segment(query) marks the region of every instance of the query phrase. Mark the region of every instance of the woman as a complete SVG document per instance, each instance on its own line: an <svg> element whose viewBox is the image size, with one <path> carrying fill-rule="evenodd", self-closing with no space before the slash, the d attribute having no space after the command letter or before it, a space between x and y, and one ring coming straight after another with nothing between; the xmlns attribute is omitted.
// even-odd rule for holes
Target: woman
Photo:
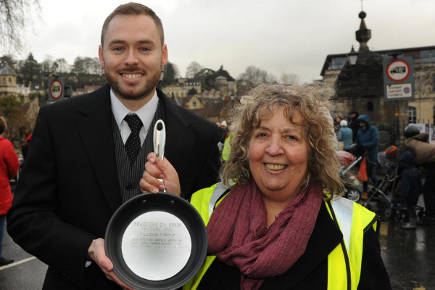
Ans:
<svg viewBox="0 0 435 290"><path fill-rule="evenodd" d="M348 127L348 123L346 120L342 120L340 123L340 128L338 131L337 140L343 142L343 149L348 152L350 151L352 144L353 137L352 135L353 133L351 129L349 128Z"/></svg>
<svg viewBox="0 0 435 290"><path fill-rule="evenodd" d="M2 242L3 238L6 214L11 206L13 198L10 185L10 179L15 177L17 175L19 167L19 161L17 155L11 142L3 137L3 133L7 130L7 125L6 121L4 117L0 117L0 266L6 265L15 261L11 259L4 258L2 254Z"/></svg>
<svg viewBox="0 0 435 290"><path fill-rule="evenodd" d="M370 118L366 115L363 114L358 117L358 120L360 128L357 134L355 141L358 147L363 149L367 154L367 174L370 179L374 185L378 185L378 180L376 174L377 163L378 154L379 132L377 128L371 125ZM363 184L363 188L362 199L365 200L369 199L368 190L368 184L370 183L366 180Z"/></svg>
<svg viewBox="0 0 435 290"><path fill-rule="evenodd" d="M199 191L192 196L191 203L199 212L207 225L208 239L208 255L202 267L195 277L185 285L183 289L391 289L389 279L380 255L380 248L375 229L377 220L375 214L356 204L339 196L343 191L343 185L338 173L339 165L335 152L336 141L329 99L333 91L316 85L295 85L289 86L260 85L243 98L233 117L233 132L230 157L223 167L221 177L222 183ZM142 190L157 192L159 187L176 194L180 193L176 172L167 160L156 160L155 153L150 153L141 184ZM163 178L163 183L156 178Z"/></svg>

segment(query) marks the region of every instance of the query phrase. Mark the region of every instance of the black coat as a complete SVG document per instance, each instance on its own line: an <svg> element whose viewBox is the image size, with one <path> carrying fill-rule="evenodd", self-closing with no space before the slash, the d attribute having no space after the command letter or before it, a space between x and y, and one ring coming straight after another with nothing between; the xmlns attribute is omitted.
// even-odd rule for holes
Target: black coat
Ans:
<svg viewBox="0 0 435 290"><path fill-rule="evenodd" d="M109 84L98 90L86 95L69 99L41 108L32 138L32 144L16 189L13 205L8 214L8 231L15 242L28 252L49 265L43 289L63 290L72 289L120 289L116 284L108 280L95 263L85 269L88 248L95 238L104 238L106 228L111 217L121 204L112 127L112 116ZM167 135L165 155L178 172L183 192L193 192L216 183L218 178L219 156L217 145L220 133L216 125L170 102L159 89L158 96L164 106Z"/></svg>
<svg viewBox="0 0 435 290"><path fill-rule="evenodd" d="M341 232L331 218L324 203L323 203L319 212L315 226L308 242L306 250L296 263L283 275L265 279L259 290L290 290L327 289L328 263L327 258L330 252L342 241L343 237ZM359 290L387 290L391 289L389 278L380 255L380 246L376 233L371 226L364 236L362 267L361 272L361 278L358 287ZM217 257L202 279L200 284L197 290L233 290L240 289L240 272L237 268L221 263Z"/></svg>

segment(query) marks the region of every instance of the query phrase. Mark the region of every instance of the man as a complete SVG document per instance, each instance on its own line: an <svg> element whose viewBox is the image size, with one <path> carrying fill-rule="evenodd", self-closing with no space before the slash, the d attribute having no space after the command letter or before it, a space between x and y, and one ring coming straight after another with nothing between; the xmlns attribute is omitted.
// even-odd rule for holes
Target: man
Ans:
<svg viewBox="0 0 435 290"><path fill-rule="evenodd" d="M415 155L415 161L419 166L423 166L426 170L425 181L423 188L423 195L425 207L425 216L417 222L422 225L431 224L435 224L435 145L428 143L429 135L425 133L420 133L420 130L415 126L410 125L405 130L405 149L412 151Z"/></svg>
<svg viewBox="0 0 435 290"><path fill-rule="evenodd" d="M357 134L355 142L358 146L362 147L367 154L367 161L368 176L371 180L373 184L377 184L378 179L377 179L376 175L377 159L378 153L379 133L377 128L371 125L370 120L368 116L363 114L358 117L358 121L360 128ZM368 181L363 182L363 190L362 199L367 201L368 197Z"/></svg>
<svg viewBox="0 0 435 290"><path fill-rule="evenodd" d="M169 57L161 22L152 10L142 4L130 3L117 7L103 24L99 57L109 84L90 94L63 101L41 108L32 137L32 146L29 152L8 218L8 231L16 243L49 266L44 283L44 289L120 289L111 279L125 289L131 289L114 274L112 262L105 255L103 238L110 218L123 202L140 193L139 185L148 153L153 150L152 135L155 122L159 119L165 120L167 134L165 156L175 167L180 176L182 192L187 196L201 188L214 184L218 180L219 154L217 146L221 131L215 125L174 104L157 88L162 67Z"/></svg>
<svg viewBox="0 0 435 290"><path fill-rule="evenodd" d="M353 136L353 141L354 143L359 129L360 128L358 120L359 114L357 111L353 111L349 113L350 119L350 123L349 121L348 126L351 130L352 128Z"/></svg>

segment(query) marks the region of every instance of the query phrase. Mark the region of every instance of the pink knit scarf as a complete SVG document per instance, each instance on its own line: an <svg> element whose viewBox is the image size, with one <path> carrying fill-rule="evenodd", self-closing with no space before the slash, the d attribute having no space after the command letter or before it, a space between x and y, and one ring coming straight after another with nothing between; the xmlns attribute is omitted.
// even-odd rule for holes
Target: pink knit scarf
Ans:
<svg viewBox="0 0 435 290"><path fill-rule="evenodd" d="M287 271L299 258L303 254L314 227L322 201L322 189L318 183L311 183L307 189L301 190L290 203L277 217L274 222L267 231L267 214L261 193L253 180L249 185L235 187L214 211L207 227L208 237L208 253L216 256L224 263L238 268L242 274L240 286L242 290L259 289L265 278L281 275Z"/></svg>

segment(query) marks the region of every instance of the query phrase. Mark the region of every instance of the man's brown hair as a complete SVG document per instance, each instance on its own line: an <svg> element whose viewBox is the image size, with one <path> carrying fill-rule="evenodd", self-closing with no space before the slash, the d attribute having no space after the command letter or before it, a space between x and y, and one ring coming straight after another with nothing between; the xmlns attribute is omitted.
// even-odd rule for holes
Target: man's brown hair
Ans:
<svg viewBox="0 0 435 290"><path fill-rule="evenodd" d="M104 40L110 21L117 15L140 15L144 14L150 16L154 21L156 25L160 38L162 47L164 43L164 33L163 26L161 20L152 9L142 4L131 2L130 3L124 4L117 7L106 19L103 25L101 36L101 45L104 46Z"/></svg>

